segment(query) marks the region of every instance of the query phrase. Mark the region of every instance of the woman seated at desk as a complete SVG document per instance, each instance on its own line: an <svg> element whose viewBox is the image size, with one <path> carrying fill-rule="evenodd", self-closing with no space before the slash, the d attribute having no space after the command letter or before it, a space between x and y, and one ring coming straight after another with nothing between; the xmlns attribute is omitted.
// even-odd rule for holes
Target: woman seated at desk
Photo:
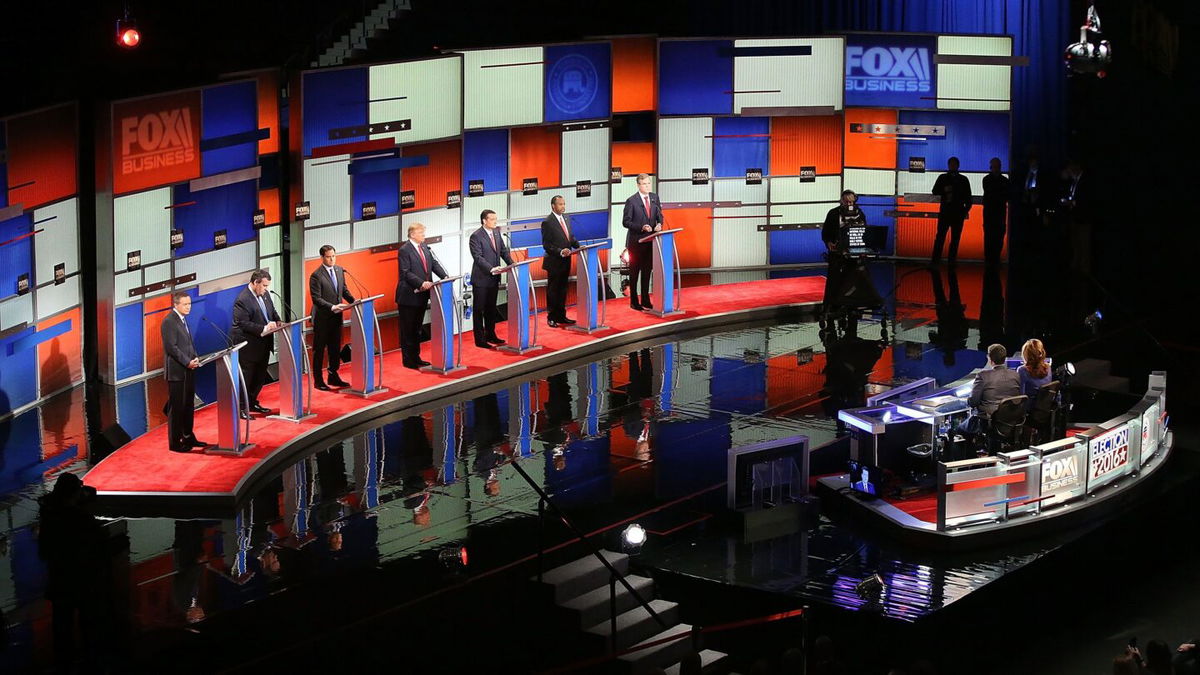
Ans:
<svg viewBox="0 0 1200 675"><path fill-rule="evenodd" d="M1046 359L1046 353L1042 342L1036 338L1025 341L1021 351L1023 363L1017 370L1020 384L1020 393L1028 396L1027 409L1031 409L1037 397L1039 389L1051 381L1051 371Z"/></svg>

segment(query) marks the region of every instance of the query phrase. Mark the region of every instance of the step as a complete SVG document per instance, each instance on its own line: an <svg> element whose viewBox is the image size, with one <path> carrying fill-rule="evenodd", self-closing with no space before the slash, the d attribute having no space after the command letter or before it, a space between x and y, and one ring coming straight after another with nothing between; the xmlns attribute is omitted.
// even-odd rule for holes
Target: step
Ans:
<svg viewBox="0 0 1200 675"><path fill-rule="evenodd" d="M691 636L687 636L668 642L620 656L617 662L630 671L648 667L664 667L670 664L677 663L689 652L693 649ZM650 643L683 633L691 631L692 625L680 623L649 637L632 646Z"/></svg>
<svg viewBox="0 0 1200 675"><path fill-rule="evenodd" d="M1099 391L1118 393L1130 393L1130 383L1129 378L1111 375L1104 375L1102 376L1094 375L1081 378L1077 376L1072 380L1072 386L1085 387Z"/></svg>
<svg viewBox="0 0 1200 675"><path fill-rule="evenodd" d="M605 584L600 587L582 595L570 599L560 604L564 609L576 613L580 628L596 625L609 616L610 595L609 586ZM647 602L654 598L655 585L652 579L635 575L626 575L626 579L642 598ZM616 604L618 613L625 612L638 605L637 599L619 582L616 586Z"/></svg>
<svg viewBox="0 0 1200 675"><path fill-rule="evenodd" d="M663 626L675 626L679 620L678 603L657 599L647 602L658 616L658 620L648 612L645 607L638 605L616 617L617 635L616 646L618 650L634 645L653 634L657 634L664 630ZM602 637L607 643L612 628L610 618L606 617L597 624L589 628L585 632Z"/></svg>
<svg viewBox="0 0 1200 675"><path fill-rule="evenodd" d="M705 649L699 652L701 659L701 673L714 673L721 672L724 668L729 656L725 653L709 649ZM681 669L681 663L677 663L664 669L667 675L678 675Z"/></svg>
<svg viewBox="0 0 1200 675"><path fill-rule="evenodd" d="M542 576L542 583L554 588L554 603L561 604L568 599L581 595L602 585L606 586L611 573L593 554L584 557L545 572ZM601 552L605 559L623 575L628 569L628 555L605 550Z"/></svg>

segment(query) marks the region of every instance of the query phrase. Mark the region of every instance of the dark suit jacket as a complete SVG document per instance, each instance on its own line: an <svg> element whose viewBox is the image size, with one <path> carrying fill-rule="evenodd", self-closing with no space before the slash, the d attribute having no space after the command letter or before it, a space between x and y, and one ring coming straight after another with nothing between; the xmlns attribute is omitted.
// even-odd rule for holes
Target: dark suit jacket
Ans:
<svg viewBox="0 0 1200 675"><path fill-rule="evenodd" d="M420 245L430 269L426 270L413 242L409 240L398 249L399 279L395 297L397 304L406 306L423 307L428 303L430 292L418 290L424 281L433 281L432 274L436 274L439 279L449 276L433 255L428 245Z"/></svg>
<svg viewBox="0 0 1200 675"><path fill-rule="evenodd" d="M243 341L248 342L241 351L242 357L248 361L265 361L274 350L274 335L262 336L261 334L267 322L252 291L247 287L242 290L235 301L232 313L231 339L236 344ZM281 321L268 292L263 298L270 321Z"/></svg>
<svg viewBox="0 0 1200 675"><path fill-rule="evenodd" d="M626 248L643 245L638 243L639 239L650 234L642 231L643 226L648 224L652 227L663 224L663 215L661 206L657 193L650 192L649 196L651 212L647 217L640 192L638 192L628 198L624 206L622 224L628 231L626 243Z"/></svg>
<svg viewBox="0 0 1200 675"><path fill-rule="evenodd" d="M979 410L982 414L989 416L996 410L999 404L1004 399L1022 394L1018 372L1003 365L983 369L976 375L968 402L971 407Z"/></svg>
<svg viewBox="0 0 1200 675"><path fill-rule="evenodd" d="M495 240L496 248L488 240L488 233L485 227L480 227L469 236L469 251L474 262L471 273L471 282L473 286L482 287L491 287L499 285L499 275L492 275L491 268L513 263L508 249L498 228L492 231Z"/></svg>
<svg viewBox="0 0 1200 675"><path fill-rule="evenodd" d="M945 173L938 176L932 189L932 193L941 202L940 213L953 217L966 217L972 203L972 196L970 183L968 179L960 173Z"/></svg>
<svg viewBox="0 0 1200 675"><path fill-rule="evenodd" d="M162 322L160 329L164 355L164 366L168 381L183 381L188 371L187 364L197 356L191 336L187 328L174 309L169 309Z"/></svg>
<svg viewBox="0 0 1200 675"><path fill-rule="evenodd" d="M312 303L312 318L314 326L323 325L331 321L342 322L342 315L332 311L332 307L342 301L354 303L355 299L346 286L343 267L335 265L334 270L337 281L335 288L324 265L318 266L310 276L309 283L309 290Z"/></svg>
<svg viewBox="0 0 1200 675"><path fill-rule="evenodd" d="M570 269L570 257L565 258L560 255L560 251L565 248L578 248L580 244L571 230L571 223L568 215L562 214L570 236L565 235L556 216L552 212L543 222L541 226L542 242L545 252L542 262L542 268L549 272L556 272Z"/></svg>

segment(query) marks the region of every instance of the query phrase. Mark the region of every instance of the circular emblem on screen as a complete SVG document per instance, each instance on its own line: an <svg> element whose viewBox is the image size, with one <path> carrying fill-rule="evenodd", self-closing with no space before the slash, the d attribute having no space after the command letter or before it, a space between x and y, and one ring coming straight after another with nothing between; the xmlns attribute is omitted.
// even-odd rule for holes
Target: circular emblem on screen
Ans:
<svg viewBox="0 0 1200 675"><path fill-rule="evenodd" d="M549 74L549 92L552 104L565 113L572 114L583 112L591 105L596 96L598 88L598 76L592 63L585 57L573 53L556 60Z"/></svg>

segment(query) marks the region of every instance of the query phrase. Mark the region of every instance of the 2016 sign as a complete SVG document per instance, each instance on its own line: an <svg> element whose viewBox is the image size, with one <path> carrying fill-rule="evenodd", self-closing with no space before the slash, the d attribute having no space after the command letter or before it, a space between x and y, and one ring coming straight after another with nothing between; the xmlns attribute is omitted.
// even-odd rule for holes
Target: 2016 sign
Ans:
<svg viewBox="0 0 1200 675"><path fill-rule="evenodd" d="M1094 480L1120 468L1127 464L1129 457L1128 447L1129 433L1128 424L1090 440L1089 446L1089 479Z"/></svg>

